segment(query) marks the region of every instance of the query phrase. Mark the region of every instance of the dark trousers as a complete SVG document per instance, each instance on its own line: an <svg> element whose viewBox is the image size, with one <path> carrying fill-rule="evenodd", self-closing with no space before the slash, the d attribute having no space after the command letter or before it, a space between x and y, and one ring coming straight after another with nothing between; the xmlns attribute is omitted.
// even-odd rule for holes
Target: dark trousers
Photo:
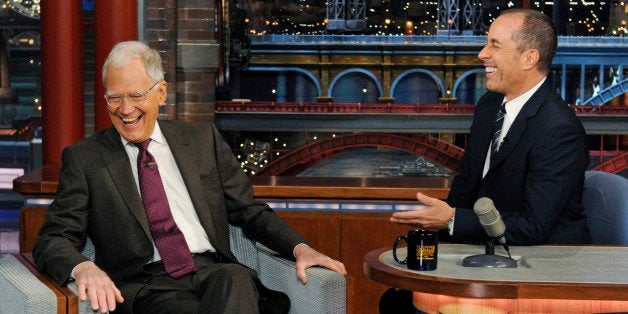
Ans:
<svg viewBox="0 0 628 314"><path fill-rule="evenodd" d="M398 290L394 288L390 288L380 297L379 308L380 314L418 314L423 312L417 310L414 306L412 300L412 292L405 290Z"/></svg>
<svg viewBox="0 0 628 314"><path fill-rule="evenodd" d="M287 313L289 309L289 299L285 294L265 288L259 281L256 272L242 265L233 263L221 263L213 255L195 255L194 259L199 270L195 273L175 280L166 274L162 264L158 262L145 266L145 270L153 275L153 280L146 286L140 290L133 302L133 313Z"/></svg>

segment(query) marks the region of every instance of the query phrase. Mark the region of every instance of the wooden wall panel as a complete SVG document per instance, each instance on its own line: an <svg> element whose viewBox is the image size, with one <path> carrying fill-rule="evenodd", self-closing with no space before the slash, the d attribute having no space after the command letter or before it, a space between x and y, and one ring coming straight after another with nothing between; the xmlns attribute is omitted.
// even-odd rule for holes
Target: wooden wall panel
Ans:
<svg viewBox="0 0 628 314"><path fill-rule="evenodd" d="M407 233L408 227L395 224L388 222L391 212L326 212L304 211L292 211L278 210L278 215L308 239L316 249L344 263L348 273L353 279L353 312L362 314L379 313L378 308L379 298L388 287L367 278L364 274L363 268L364 256L371 251L383 247L392 247L395 239L399 236ZM338 252L333 254L328 252Z"/></svg>
<svg viewBox="0 0 628 314"><path fill-rule="evenodd" d="M20 213L19 224L19 241L20 253L32 253L36 235L43 224L44 223L46 207L35 207L23 206Z"/></svg>
<svg viewBox="0 0 628 314"><path fill-rule="evenodd" d="M342 225L342 260L345 264L350 275L354 277L354 287L355 291L354 302L359 312L366 314L370 313L375 314L379 313L378 306L380 297L388 287L367 278L363 270L364 256L371 251L383 247L392 247L395 239L400 235L407 233L408 227L395 224L388 221L391 213L381 212L383 213L347 213L343 214Z"/></svg>
<svg viewBox="0 0 628 314"><path fill-rule="evenodd" d="M281 210L276 212L283 220L294 228L310 242L313 248L337 260L341 260L340 243L340 213L336 212L323 212L283 211Z"/></svg>

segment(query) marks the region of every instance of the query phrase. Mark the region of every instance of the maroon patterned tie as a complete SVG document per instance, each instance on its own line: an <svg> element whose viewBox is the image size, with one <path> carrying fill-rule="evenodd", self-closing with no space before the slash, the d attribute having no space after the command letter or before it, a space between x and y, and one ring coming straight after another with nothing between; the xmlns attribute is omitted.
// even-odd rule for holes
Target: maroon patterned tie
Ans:
<svg viewBox="0 0 628 314"><path fill-rule="evenodd" d="M147 216L151 233L162 260L165 270L171 277L177 279L193 272L197 270L189 248L182 233L177 226L173 218L168 202L163 184L161 180L157 165L153 156L147 150L151 138L143 142L134 144L139 148L137 163L139 182L142 200Z"/></svg>

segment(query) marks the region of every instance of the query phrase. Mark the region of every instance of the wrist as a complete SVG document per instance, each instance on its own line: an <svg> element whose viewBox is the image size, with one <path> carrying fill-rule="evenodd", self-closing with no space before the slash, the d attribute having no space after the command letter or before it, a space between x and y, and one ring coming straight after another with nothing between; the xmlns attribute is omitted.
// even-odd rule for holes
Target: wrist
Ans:
<svg viewBox="0 0 628 314"><path fill-rule="evenodd" d="M456 211L455 207L452 207L452 212L451 217L447 222L447 224L453 223L455 219L455 211Z"/></svg>
<svg viewBox="0 0 628 314"><path fill-rule="evenodd" d="M80 273L81 268L82 268L87 264L94 264L92 261L88 260L89 261L85 261L78 264L71 270L70 277L72 279L76 279L77 271Z"/></svg>
<svg viewBox="0 0 628 314"><path fill-rule="evenodd" d="M453 229L455 218L455 207L452 207L452 215L450 219L446 222L447 229L448 229L451 235L453 233Z"/></svg>
<svg viewBox="0 0 628 314"><path fill-rule="evenodd" d="M304 243L298 243L293 249L293 255L296 259L299 256L300 252L301 251L306 248L310 248L310 246L308 244Z"/></svg>

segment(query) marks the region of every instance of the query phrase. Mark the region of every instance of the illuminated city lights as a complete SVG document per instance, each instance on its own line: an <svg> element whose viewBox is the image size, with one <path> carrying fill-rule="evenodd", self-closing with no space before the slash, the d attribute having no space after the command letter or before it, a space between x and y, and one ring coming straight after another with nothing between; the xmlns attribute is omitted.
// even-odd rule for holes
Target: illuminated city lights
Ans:
<svg viewBox="0 0 628 314"><path fill-rule="evenodd" d="M30 18L38 19L41 12L41 6L40 4L41 0L3 0L2 9L6 9L8 8L13 10L21 14Z"/></svg>
<svg viewBox="0 0 628 314"><path fill-rule="evenodd" d="M251 7L246 13L247 34L304 34L311 35L335 33L326 28L327 23L326 12L327 1L299 1L298 3L258 2L254 11ZM366 1L366 18L367 26L365 30L351 33L374 35L432 35L436 34L439 1L402 1L382 0L382 1ZM569 1L560 8L561 15L559 21L561 35L592 36L617 36L625 33L625 27L621 27L620 20L626 20L627 15L625 1L581 1ZM494 0L492 1L482 1L483 18L481 22L485 30L502 10L514 7L521 1L512 1ZM543 12L552 18L556 1L530 1L531 7ZM249 18L253 21L269 21L266 23L248 22ZM452 24L454 21L448 21L443 25Z"/></svg>

